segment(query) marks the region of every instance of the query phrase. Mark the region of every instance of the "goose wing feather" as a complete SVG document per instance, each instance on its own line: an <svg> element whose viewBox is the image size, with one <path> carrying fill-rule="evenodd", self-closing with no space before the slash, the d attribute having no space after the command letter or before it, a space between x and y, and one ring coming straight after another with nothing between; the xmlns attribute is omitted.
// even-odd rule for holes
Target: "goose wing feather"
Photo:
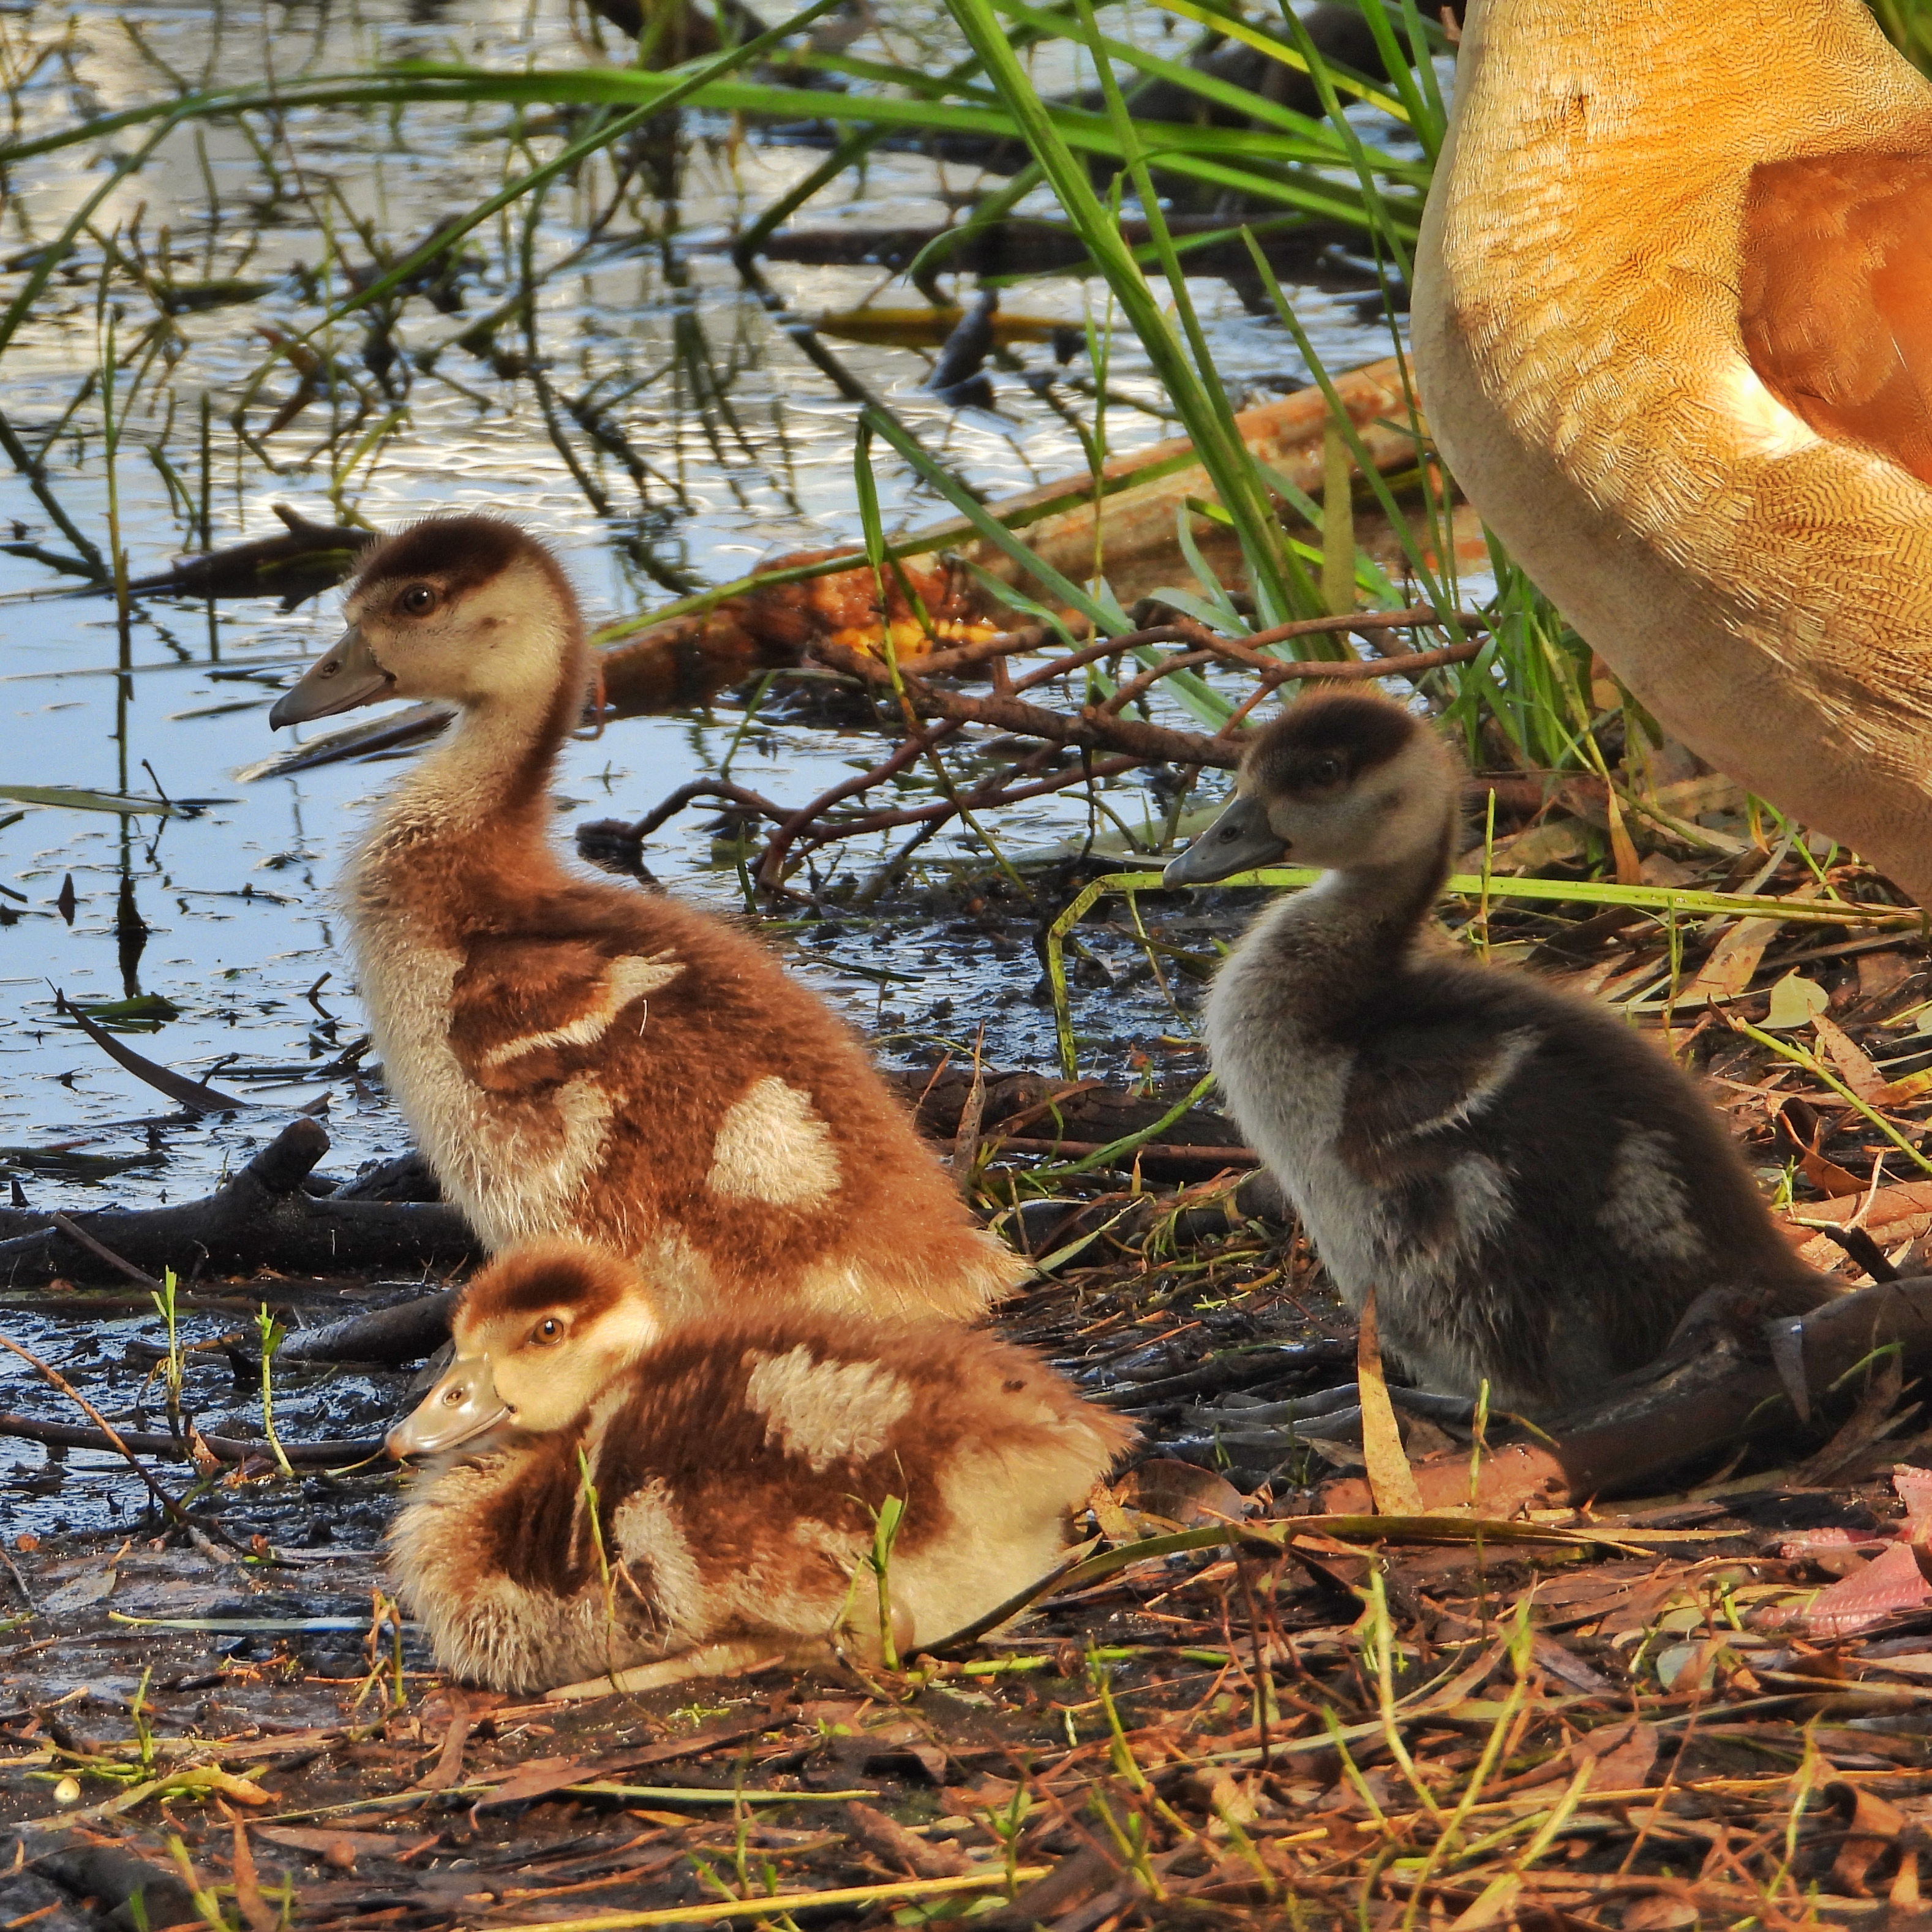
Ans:
<svg viewBox="0 0 1932 1932"><path fill-rule="evenodd" d="M1343 1156L1366 1177L1400 1151L1406 1161L1419 1156L1424 1142L1435 1140L1446 1158L1456 1141L1452 1130L1475 1121L1491 1109L1538 1041L1535 1029L1522 1026L1498 1031L1478 1015L1457 1019L1376 1028L1357 1047L1343 1108L1340 1144Z"/></svg>
<svg viewBox="0 0 1932 1932"><path fill-rule="evenodd" d="M1882 153L1801 157L1757 166L1747 188L1740 296L1744 345L1756 374L1782 400L1820 434L1862 445L1932 484L1932 158Z"/></svg>

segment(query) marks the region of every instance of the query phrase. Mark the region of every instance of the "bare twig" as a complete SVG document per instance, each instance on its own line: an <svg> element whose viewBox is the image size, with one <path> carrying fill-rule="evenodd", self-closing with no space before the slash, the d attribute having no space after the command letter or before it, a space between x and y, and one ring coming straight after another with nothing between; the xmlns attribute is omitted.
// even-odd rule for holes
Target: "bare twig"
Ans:
<svg viewBox="0 0 1932 1932"><path fill-rule="evenodd" d="M107 1247L65 1214L52 1211L48 1218L54 1226L119 1272L158 1294L164 1292L160 1282Z"/></svg>
<svg viewBox="0 0 1932 1932"><path fill-rule="evenodd" d="M785 852L801 832L831 806L890 778L958 729L957 724L910 734L889 758L866 771L831 788L781 823L768 842L754 872L759 883L769 887L778 885ZM891 681L890 670L875 659L861 660L876 669L880 681L889 688ZM860 654L841 651L838 655L858 658ZM908 687L915 681L908 677Z"/></svg>
<svg viewBox="0 0 1932 1932"><path fill-rule="evenodd" d="M784 808L746 788L725 781L706 779L693 782L676 789L644 816L626 828L626 836L638 841L648 837L686 806L700 797L710 797L740 806L776 821L785 818Z"/></svg>

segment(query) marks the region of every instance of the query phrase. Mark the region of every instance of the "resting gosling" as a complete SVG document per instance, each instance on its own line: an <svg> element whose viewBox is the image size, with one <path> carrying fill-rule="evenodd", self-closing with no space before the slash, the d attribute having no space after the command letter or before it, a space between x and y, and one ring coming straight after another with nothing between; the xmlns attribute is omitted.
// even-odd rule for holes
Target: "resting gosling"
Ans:
<svg viewBox="0 0 1932 1932"><path fill-rule="evenodd" d="M745 1312L796 1306L970 1318L1018 1281L1024 1264L974 1221L848 1029L749 935L688 905L566 867L550 839L550 777L560 747L581 718L591 666L575 598L560 566L543 545L506 521L466 514L424 520L374 548L347 592L348 632L274 706L277 728L398 695L446 700L459 707L454 728L385 800L347 870L344 896L363 998L388 1084L440 1183L493 1252L532 1237L574 1233L638 1260L657 1286L659 1314L676 1321L724 1305Z"/></svg>
<svg viewBox="0 0 1932 1932"><path fill-rule="evenodd" d="M1787 1247L1720 1122L1685 1075L1604 1008L1512 973L1445 959L1417 943L1448 872L1460 820L1460 767L1443 738L1392 701L1358 694L1306 697L1254 736L1226 809L1166 871L1167 885L1201 884L1282 860L1328 870L1317 885L1269 905L1220 968L1205 1008L1211 1062L1245 1136L1280 1180L1331 1279L1354 1309L1375 1288L1382 1338L1424 1388L1472 1396L1485 1380L1497 1406L1535 1415L1570 1406L1660 1354L1692 1304L1711 1291L1740 1291L1767 1316L1808 1310L1833 1292Z"/></svg>
<svg viewBox="0 0 1932 1932"><path fill-rule="evenodd" d="M774 1657L820 1662L838 1642L877 1659L882 1626L876 1574L867 1566L878 1512L894 1496L905 1505L887 1566L892 1626L899 1648L936 1640L983 1615L1052 1570L1064 1546L1067 1518L1133 1437L1130 1424L1088 1405L1033 1354L979 1331L958 1331L935 1349L932 1331L816 1312L686 1324L636 1352L647 1294L628 1264L604 1250L559 1240L524 1245L496 1259L466 1288L453 1321L456 1360L388 1443L392 1456L429 1459L430 1470L389 1532L400 1599L428 1629L439 1664L470 1682L522 1693L627 1670L631 1688Z"/></svg>

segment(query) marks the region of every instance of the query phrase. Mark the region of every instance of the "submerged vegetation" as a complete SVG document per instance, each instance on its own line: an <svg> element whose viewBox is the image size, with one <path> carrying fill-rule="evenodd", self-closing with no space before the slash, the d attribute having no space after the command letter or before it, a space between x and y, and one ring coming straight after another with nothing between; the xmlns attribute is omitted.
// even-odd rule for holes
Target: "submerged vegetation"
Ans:
<svg viewBox="0 0 1932 1932"><path fill-rule="evenodd" d="M1411 1514L1395 1418L1318 1402L1356 1360L1348 1325L1207 1110L1198 988L1263 890L1306 876L1274 873L1198 899L1157 894L1262 709L1330 666L1389 682L1456 735L1477 777L1448 940L1615 1001L1713 1082L1778 1208L1848 1281L1914 1268L1931 1223L1932 993L1917 916L1850 854L1788 822L1669 741L1454 497L1398 358L1422 202L1441 146L1454 29L1423 0L823 0L782 20L726 4L367 0L362 10L0 10L0 672L22 706L0 752L2 1327L27 1337L88 1417L22 1366L5 1428L49 1459L4 1478L6 1814L29 1832L0 1924L92 1898L136 1924L1877 1923L1917 1907L1925 1788L1922 1584L1861 1623L1818 1599L1922 1510L1884 1472L1922 1452L1895 1351L1870 1354L1820 1400L1817 1438L1695 1491L1594 1510L1586 1493L1476 1511L1487 1414L1403 1413L1411 1454L1454 1450L1471 1483L1460 1515ZM744 911L867 1018L956 1172L1042 1276L1010 1318L1101 1399L1136 1414L1157 1459L1090 1498L1090 1549L1017 1634L896 1656L890 1511L865 1575L887 1640L884 1669L823 1685L726 1684L709 1702L517 1706L436 1684L372 1555L389 1476L348 1467L400 1402L435 1330L317 1340L465 1251L446 1209L416 1248L381 1250L379 1209L422 1199L382 1099L325 889L339 823L436 718L380 720L276 752L263 716L275 691L332 634L334 585L369 535L440 506L502 507L571 552L604 651L604 688L566 776L585 853ZM1886 32L1932 65L1932 0L1873 0ZM103 1258L102 1193L148 1211ZM145 1081L179 1111L128 1118Z"/></svg>

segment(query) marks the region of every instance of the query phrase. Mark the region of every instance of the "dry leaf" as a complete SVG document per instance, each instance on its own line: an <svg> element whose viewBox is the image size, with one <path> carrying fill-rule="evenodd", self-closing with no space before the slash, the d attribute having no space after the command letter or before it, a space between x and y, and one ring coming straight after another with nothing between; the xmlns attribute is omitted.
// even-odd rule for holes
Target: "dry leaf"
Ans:
<svg viewBox="0 0 1932 1932"><path fill-rule="evenodd" d="M1814 1020L1826 1010L1829 996L1826 989L1795 969L1775 983L1771 990L1769 1007L1763 1024L1768 1030L1792 1030Z"/></svg>
<svg viewBox="0 0 1932 1932"><path fill-rule="evenodd" d="M1875 1103L1887 1088L1886 1077L1835 1022L1822 1012L1815 1015L1813 1023L1817 1038L1826 1056L1854 1094L1868 1105Z"/></svg>
<svg viewBox="0 0 1932 1932"><path fill-rule="evenodd" d="M256 1871L244 1823L238 1819L232 1824L232 1871L236 1904L251 1932L275 1932L280 1922L280 1915L269 1906L260 1892Z"/></svg>
<svg viewBox="0 0 1932 1932"><path fill-rule="evenodd" d="M1624 822L1621 802L1614 787L1606 789L1604 800L1608 832L1618 884L1628 886L1642 884L1641 862Z"/></svg>
<svg viewBox="0 0 1932 1932"><path fill-rule="evenodd" d="M1699 1004L1708 999L1726 1000L1745 992L1758 969L1765 951L1784 926L1782 919L1747 917L1724 934L1690 984L1679 996L1679 1004Z"/></svg>
<svg viewBox="0 0 1932 1932"><path fill-rule="evenodd" d="M1800 1167L1806 1178L1826 1198L1840 1198L1862 1195L1868 1191L1868 1184L1818 1152L1815 1148L1807 1148L1800 1155Z"/></svg>
<svg viewBox="0 0 1932 1932"><path fill-rule="evenodd" d="M1594 1756L1598 1762L1592 1788L1597 1792L1639 1790L1646 1787L1660 1748L1660 1736L1655 1726L1633 1720L1628 1723L1606 1727L1577 1740L1572 1749L1574 1754Z"/></svg>
<svg viewBox="0 0 1932 1932"><path fill-rule="evenodd" d="M586 1768L580 1757L546 1756L529 1760L517 1767L509 1777L477 1802L476 1810L481 1810L501 1804L536 1798L601 1774L595 1769Z"/></svg>
<svg viewBox="0 0 1932 1932"><path fill-rule="evenodd" d="M1894 1107L1918 1098L1932 1090L1932 1067L1928 1067L1883 1085L1874 1097L1875 1103L1885 1107Z"/></svg>
<svg viewBox="0 0 1932 1932"><path fill-rule="evenodd" d="M1139 1465L1122 1483L1120 1500L1130 1507L1188 1528L1211 1523L1240 1520L1252 1508L1237 1488L1217 1473L1172 1459L1156 1458Z"/></svg>
<svg viewBox="0 0 1932 1932"><path fill-rule="evenodd" d="M1804 1616L1805 1627L1814 1636L1847 1636L1870 1628L1897 1611L1920 1609L1932 1600L1932 1587L1927 1585L1910 1546L1894 1543L1858 1574L1834 1585L1820 1594Z"/></svg>
<svg viewBox="0 0 1932 1932"><path fill-rule="evenodd" d="M1086 1498L1101 1533L1112 1544L1126 1544L1136 1539L1133 1522L1123 1507L1120 1496L1104 1481L1096 1481Z"/></svg>
<svg viewBox="0 0 1932 1932"><path fill-rule="evenodd" d="M1420 1492L1408 1461L1383 1373L1377 1326L1375 1290L1369 1288L1360 1314L1358 1335L1358 1378L1363 1422L1363 1452L1370 1488L1378 1512L1387 1515L1420 1515L1426 1513Z"/></svg>
<svg viewBox="0 0 1932 1932"><path fill-rule="evenodd" d="M1781 918L1768 916L1742 919L1722 936L1688 988L1680 997L1679 1004L1699 1004L1708 999L1723 1000L1736 997L1745 992L1759 968L1765 951L1785 923ZM1816 880L1809 880L1789 896L1799 900L1815 896L1818 890Z"/></svg>

